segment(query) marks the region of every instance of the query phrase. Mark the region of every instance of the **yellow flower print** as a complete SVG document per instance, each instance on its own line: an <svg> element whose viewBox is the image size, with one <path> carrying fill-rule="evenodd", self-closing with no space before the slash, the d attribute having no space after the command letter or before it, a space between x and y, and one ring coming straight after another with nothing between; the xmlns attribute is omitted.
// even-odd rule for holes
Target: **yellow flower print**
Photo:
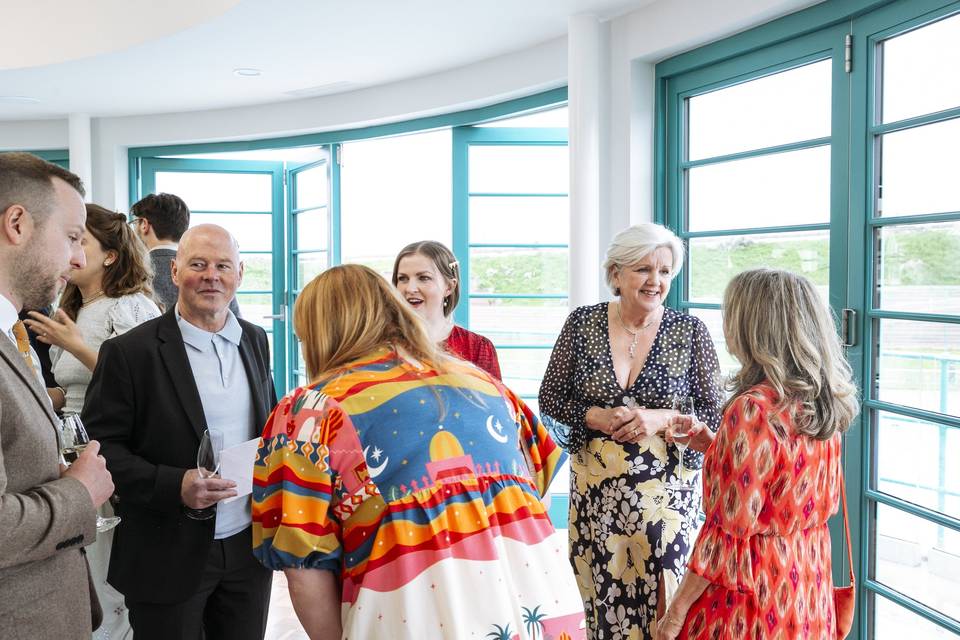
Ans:
<svg viewBox="0 0 960 640"><path fill-rule="evenodd" d="M627 454L622 445L612 440L597 438L591 440L581 454L581 460L585 461L588 475L595 480L602 479L615 478L626 474L629 468Z"/></svg>
<svg viewBox="0 0 960 640"><path fill-rule="evenodd" d="M608 567L609 572L625 584L635 584L642 570L642 564L651 554L649 543L645 535L628 536L617 534L608 537L606 541L606 548L612 555Z"/></svg>

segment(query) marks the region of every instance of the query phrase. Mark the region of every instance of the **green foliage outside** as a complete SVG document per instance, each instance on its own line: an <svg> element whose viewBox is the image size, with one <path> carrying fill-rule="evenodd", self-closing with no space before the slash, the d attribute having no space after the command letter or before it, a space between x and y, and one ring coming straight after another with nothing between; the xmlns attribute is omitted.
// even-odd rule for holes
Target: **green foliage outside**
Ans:
<svg viewBox="0 0 960 640"><path fill-rule="evenodd" d="M960 234L951 231L947 228L921 227L913 230L901 228L893 232L886 231L881 255L884 268L883 284L910 285L960 285Z"/></svg>
<svg viewBox="0 0 960 640"><path fill-rule="evenodd" d="M568 259L567 252L532 250L528 253L515 253L496 255L479 255L472 258L470 266L471 294L566 294L568 285ZM531 300L501 300L496 303L511 306L542 305L543 301Z"/></svg>

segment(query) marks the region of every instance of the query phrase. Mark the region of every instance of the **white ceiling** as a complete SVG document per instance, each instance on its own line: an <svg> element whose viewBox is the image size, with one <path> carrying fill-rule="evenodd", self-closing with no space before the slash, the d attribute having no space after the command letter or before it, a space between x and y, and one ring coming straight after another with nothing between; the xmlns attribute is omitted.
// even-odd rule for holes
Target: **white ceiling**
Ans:
<svg viewBox="0 0 960 640"><path fill-rule="evenodd" d="M0 120L59 118L71 113L108 116L188 111L275 102L344 91L434 73L529 47L565 35L569 16L589 12L605 20L639 8L658 0L301 0L164 0L76 0L69 4L60 0L0 0L5 24L17 24L14 37L0 44ZM232 70L243 67L263 70L260 77L237 77ZM49 25L49 15L58 15L57 25ZM62 7L72 7L73 15L63 13ZM34 42L55 43L37 48Z"/></svg>

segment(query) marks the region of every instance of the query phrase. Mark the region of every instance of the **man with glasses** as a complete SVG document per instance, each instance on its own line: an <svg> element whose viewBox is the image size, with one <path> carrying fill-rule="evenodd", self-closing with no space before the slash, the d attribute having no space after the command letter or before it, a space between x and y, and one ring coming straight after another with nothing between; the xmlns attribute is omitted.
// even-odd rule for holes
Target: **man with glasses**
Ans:
<svg viewBox="0 0 960 640"><path fill-rule="evenodd" d="M69 279L72 270L84 268L86 261L81 245L86 219L82 184L78 176L28 153L0 153L0 334L0 457L0 617L3 637L87 639L101 616L82 549L96 540L96 509L112 495L114 487L97 442L92 441L69 468L61 472L56 419L42 382L33 365L36 354L30 347L25 327L16 317L22 308L37 309L50 304Z"/></svg>
<svg viewBox="0 0 960 640"><path fill-rule="evenodd" d="M153 288L156 299L165 312L177 304L178 290L171 277L171 266L176 257L179 241L188 228L190 221L190 210L184 201L176 195L167 193L148 194L132 206L130 212L133 217L130 223L135 232L145 244L149 252L154 272ZM229 308L236 316L240 317L239 307L235 298L231 300Z"/></svg>

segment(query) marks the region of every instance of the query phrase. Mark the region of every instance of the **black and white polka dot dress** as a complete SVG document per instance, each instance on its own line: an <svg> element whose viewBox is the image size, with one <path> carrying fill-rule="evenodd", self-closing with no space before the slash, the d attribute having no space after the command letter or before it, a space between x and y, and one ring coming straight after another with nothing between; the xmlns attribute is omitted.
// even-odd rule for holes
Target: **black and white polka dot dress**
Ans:
<svg viewBox="0 0 960 640"><path fill-rule="evenodd" d="M586 428L585 415L590 407L642 406L651 409L670 408L674 395L694 396L697 417L716 431L720 421L719 363L708 331L700 319L665 308L657 335L639 376L625 391L616 380L609 340L608 302L576 309L567 320L556 343L539 392L540 411L559 423L557 438L571 453L571 474L569 528L571 561L584 599L589 639L652 638L651 627L656 615L657 584L662 574L666 585L676 585L682 576L697 523L700 499L698 470L702 467L702 454L688 450L684 454L684 474L680 475L678 450L656 435L634 444L620 444L601 432Z"/></svg>

